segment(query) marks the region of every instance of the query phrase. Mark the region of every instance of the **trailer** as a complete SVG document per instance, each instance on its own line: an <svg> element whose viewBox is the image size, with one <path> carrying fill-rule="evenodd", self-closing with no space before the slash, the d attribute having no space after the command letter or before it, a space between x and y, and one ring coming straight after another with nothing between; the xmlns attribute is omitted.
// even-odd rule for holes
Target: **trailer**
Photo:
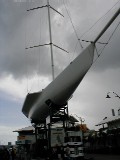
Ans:
<svg viewBox="0 0 120 160"><path fill-rule="evenodd" d="M66 152L66 150L69 146L70 153L70 157L75 159L78 158L82 158L80 159L84 158L83 145L83 141L82 132L81 130L79 131L68 131L66 132L66 136L64 138L64 154L65 152L64 156L67 157Z"/></svg>
<svg viewBox="0 0 120 160"><path fill-rule="evenodd" d="M64 129L65 128L52 128L51 131L51 146L52 148L57 147L63 147L64 149L64 157L67 157L66 153L66 149L67 149L69 145L70 152L70 156L72 159L81 158L81 160L84 156L83 147L83 143L82 130L77 131L75 130L71 130L70 132L70 128L67 128L66 132Z"/></svg>

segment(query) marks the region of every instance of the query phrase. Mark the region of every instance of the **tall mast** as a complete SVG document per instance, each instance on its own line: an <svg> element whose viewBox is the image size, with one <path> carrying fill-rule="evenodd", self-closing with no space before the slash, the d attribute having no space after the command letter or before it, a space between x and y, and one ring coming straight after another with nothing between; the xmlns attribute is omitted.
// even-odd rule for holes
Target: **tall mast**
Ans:
<svg viewBox="0 0 120 160"><path fill-rule="evenodd" d="M50 43L51 56L51 60L52 72L52 78L54 81L54 67L53 54L53 50L52 37L51 24L50 10L49 0L47 0L48 11L48 15L49 29Z"/></svg>
<svg viewBox="0 0 120 160"><path fill-rule="evenodd" d="M55 77L54 76L54 68L53 53L53 46L65 52L69 53L69 52L55 44L53 44L52 39L51 23L50 9L54 10L56 12L62 16L64 17L61 13L52 7L50 6L49 1L50 0L47 0L47 5L33 8L26 10L29 11L30 11L42 8L47 7L48 7L48 16L49 30L50 43L48 44L41 44L28 47L26 47L26 49L30 49L42 46L50 45L51 57L51 61L52 75L52 76L53 81Z"/></svg>

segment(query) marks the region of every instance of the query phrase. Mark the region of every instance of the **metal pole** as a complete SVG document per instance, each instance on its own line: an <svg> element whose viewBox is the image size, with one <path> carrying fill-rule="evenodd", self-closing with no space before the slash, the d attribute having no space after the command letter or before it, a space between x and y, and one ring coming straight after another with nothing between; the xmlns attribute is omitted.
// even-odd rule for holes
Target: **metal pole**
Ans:
<svg viewBox="0 0 120 160"><path fill-rule="evenodd" d="M68 103L67 101L67 106L66 110L67 114L67 124L66 124L68 128L69 126L69 112L68 107Z"/></svg>
<svg viewBox="0 0 120 160"><path fill-rule="evenodd" d="M51 126L52 114L52 109L50 104L49 109L50 121L50 123L48 125L48 143L49 145L48 146L50 151L51 149Z"/></svg>
<svg viewBox="0 0 120 160"><path fill-rule="evenodd" d="M52 37L51 27L51 23L50 10L49 0L47 0L48 11L48 15L49 29L50 43L51 56L51 60L52 72L52 77L54 81L54 67L53 54L53 50Z"/></svg>
<svg viewBox="0 0 120 160"><path fill-rule="evenodd" d="M35 124L35 138L37 144L37 126Z"/></svg>

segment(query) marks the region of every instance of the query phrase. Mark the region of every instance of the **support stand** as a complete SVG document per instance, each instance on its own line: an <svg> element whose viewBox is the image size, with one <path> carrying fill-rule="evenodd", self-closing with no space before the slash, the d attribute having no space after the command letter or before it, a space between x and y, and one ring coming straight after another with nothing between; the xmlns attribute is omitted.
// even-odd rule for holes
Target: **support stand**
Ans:
<svg viewBox="0 0 120 160"><path fill-rule="evenodd" d="M69 120L68 109L68 105L65 105L60 108L58 112L57 109L57 105L52 103L50 100L46 102L49 107L49 115L46 119L46 122L42 123L44 122L38 122L34 123L35 131L36 148L36 156L41 157L43 156L41 156L42 154L42 150L43 148L43 151L46 146L47 148L48 154L51 153L52 148L53 146L53 142L50 140L52 139L51 136L51 130L53 129L53 125L59 122L62 129L63 127L64 131L65 134L66 131L68 126ZM41 148L42 148L42 149L38 149Z"/></svg>

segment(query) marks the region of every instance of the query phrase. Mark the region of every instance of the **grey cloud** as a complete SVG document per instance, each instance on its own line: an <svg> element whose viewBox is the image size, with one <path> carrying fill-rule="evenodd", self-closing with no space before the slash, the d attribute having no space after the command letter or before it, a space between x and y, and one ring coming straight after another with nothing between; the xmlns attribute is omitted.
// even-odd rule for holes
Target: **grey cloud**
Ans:
<svg viewBox="0 0 120 160"><path fill-rule="evenodd" d="M1 74L0 75L4 75L11 74L16 78L23 78L27 73L29 77L36 74L45 75L50 75L51 73L50 54L48 54L48 47L41 47L36 49L32 49L25 51L25 47L41 44L49 43L48 36L49 36L48 29L47 24L48 26L48 21L46 20L47 14L45 9L43 13L40 11L31 12L26 14L26 10L25 1L22 3L10 0L12 1L1 2L0 18L2 23L1 22L0 30L1 36L0 40L1 44L1 49L0 70ZM68 21L68 17L66 14L64 19L59 17L59 21L54 20L55 14L52 10L53 17L52 22L54 23L52 27L53 38L53 42L57 45L71 52L69 56L58 49L54 48L55 71L58 73L69 63L68 61L69 57L73 57L79 54L81 50L80 46L78 44L76 51L75 48L77 42L77 38L75 36L73 29L71 25ZM115 3L111 0L111 2L109 5L105 5L109 2L104 1L104 5L101 11L102 2L98 1L93 1L92 3L89 1L85 2L76 0L76 4L72 1L65 1L70 10L71 16L77 32L79 36L92 25L101 15ZM116 68L120 66L119 61L120 57L119 50L119 31L117 31L112 41L106 48L102 59L100 56L99 61L101 58L101 63L98 63L93 71L100 71L105 70L111 68ZM34 6L45 4L45 1L41 1L41 3L37 0L34 2L27 1L27 8L36 7ZM56 8L64 8L63 3L59 1L54 5L56 1L51 1L51 5L55 6ZM40 24L42 24L42 27L39 31ZM85 7L87 11L83 13ZM25 40L25 33L26 35L26 43ZM91 37L94 36L92 32ZM41 20L40 22L40 18L44 18ZM39 38L41 33L41 39ZM42 32L44 28L44 33ZM112 29L108 32L110 33ZM99 9L99 12L96 11ZM95 6L93 9L93 5ZM64 24L64 26L61 25Z"/></svg>

